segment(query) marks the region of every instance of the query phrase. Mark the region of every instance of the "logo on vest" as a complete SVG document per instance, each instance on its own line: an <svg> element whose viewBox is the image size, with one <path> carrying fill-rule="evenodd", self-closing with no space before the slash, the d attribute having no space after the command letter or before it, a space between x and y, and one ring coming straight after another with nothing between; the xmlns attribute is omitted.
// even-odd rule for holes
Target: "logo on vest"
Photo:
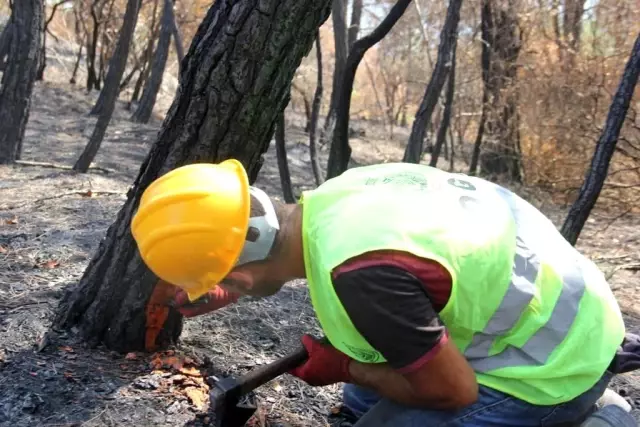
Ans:
<svg viewBox="0 0 640 427"><path fill-rule="evenodd" d="M381 359L381 354L375 350L371 350L354 347L344 342L343 343L346 347L362 361L370 363L374 363Z"/></svg>
<svg viewBox="0 0 640 427"><path fill-rule="evenodd" d="M423 175L407 172L401 172L379 178L368 178L365 183L365 185L391 184L401 186L414 186L418 190L427 190L427 180Z"/></svg>

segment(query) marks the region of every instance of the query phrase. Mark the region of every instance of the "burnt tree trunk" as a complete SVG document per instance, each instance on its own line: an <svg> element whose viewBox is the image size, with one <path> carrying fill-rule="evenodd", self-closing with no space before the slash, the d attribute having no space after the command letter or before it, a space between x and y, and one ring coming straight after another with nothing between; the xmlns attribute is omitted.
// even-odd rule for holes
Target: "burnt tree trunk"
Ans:
<svg viewBox="0 0 640 427"><path fill-rule="evenodd" d="M341 175L347 169L351 154L351 149L349 143L349 131L348 133L351 96L356 73L358 66L368 49L377 43L389 32L404 13L411 0L398 0L381 23L368 35L356 41L349 54L343 76L343 80L339 86L339 97L336 106L336 124L329 156L327 170L327 179Z"/></svg>
<svg viewBox="0 0 640 427"><path fill-rule="evenodd" d="M288 165L285 136L285 125L284 110L277 116L275 131L275 138L276 154L282 191L285 202L290 204L295 203L296 199L293 193L290 171Z"/></svg>
<svg viewBox="0 0 640 427"><path fill-rule="evenodd" d="M322 74L323 76L322 56L320 34L317 30L315 45L316 49L317 69L317 82L312 105L310 123L309 128L310 160L316 183L319 187L324 181L323 171L320 164L317 152L317 138L318 122L322 100L323 84Z"/></svg>
<svg viewBox="0 0 640 427"><path fill-rule="evenodd" d="M137 20L140 4L140 0L128 0L124 18L117 44L111 59L106 83L94 108L94 111L99 105L100 113L93 132L88 143L79 158L73 166L73 170L81 172L86 172L99 149L112 116L118 95L120 82L126 65L129 48Z"/></svg>
<svg viewBox="0 0 640 427"><path fill-rule="evenodd" d="M324 122L323 137L324 141L331 140L335 124L336 112L336 106L342 81L342 75L347 62L348 49L347 45L346 4L345 0L333 0L331 13L332 19L334 38L334 46L335 52L334 57L335 63L334 67L333 80L328 112Z"/></svg>
<svg viewBox="0 0 640 427"><path fill-rule="evenodd" d="M153 60L150 76L145 85L141 99L135 112L132 116L132 121L142 123L147 123L151 116L162 82L170 46L173 23L173 15L172 11L173 7L171 0L164 0L164 5L163 14L161 20L161 27L160 34Z"/></svg>
<svg viewBox="0 0 640 427"><path fill-rule="evenodd" d="M117 43L109 62L107 74L104 82L103 89L89 115L102 115L102 113L114 108L110 106L112 98L114 105L127 62L129 54L131 42L137 21L140 7L141 7L141 0L128 0L122 26L120 30Z"/></svg>
<svg viewBox="0 0 640 427"><path fill-rule="evenodd" d="M53 326L59 329L77 325L81 335L93 345L103 342L111 349L124 351L144 349L145 319L144 309L157 279L142 262L130 231L130 222L144 190L158 177L177 167L194 162L217 162L234 157L246 166L251 183L255 181L274 132L275 121L285 106L295 71L310 49L317 29L328 18L331 0L265 0L260 2L229 0L217 0L209 10L198 30L183 62L184 67L175 99L167 114L157 139L146 158L122 208L79 283L62 298ZM172 310L169 320L158 341L165 344L176 341L181 331L181 317Z"/></svg>
<svg viewBox="0 0 640 427"><path fill-rule="evenodd" d="M0 164L12 163L20 158L22 150L22 143L29 115L31 103L31 96L36 78L43 25L43 5L42 0L20 0L13 4L11 19L11 34L7 66L3 73L0 92Z"/></svg>
<svg viewBox="0 0 640 427"><path fill-rule="evenodd" d="M436 167L440 152L445 145L445 158L447 157L446 138L447 131L450 124L452 111L455 86L456 51L457 42L455 40L452 47L451 60L451 68L448 74L447 91L446 91L443 115L437 134L435 144L432 151L429 166Z"/></svg>
<svg viewBox="0 0 640 427"><path fill-rule="evenodd" d="M487 0L488 12L486 38L483 42L487 44L490 58L487 82L488 100L484 129L484 133L487 140L479 160L480 172L485 175L494 176L503 175L516 182L522 182L522 166L519 135L519 127L517 77L517 61L521 47L518 17L511 0Z"/></svg>
<svg viewBox="0 0 640 427"><path fill-rule="evenodd" d="M440 37L440 41L436 63L422 101L416 114L412 129L403 159L403 162L420 163L423 151L423 145L425 137L427 125L430 121L434 110L436 106L449 69L451 68L451 62L453 47L457 39L457 31L462 0L450 0L444 24Z"/></svg>
<svg viewBox="0 0 640 427"><path fill-rule="evenodd" d="M590 168L583 183L578 197L572 206L561 229L561 234L574 246L586 221L597 200L606 179L610 162L615 150L620 131L625 119L638 79L640 71L640 35L638 35L629 59L627 63L619 85L609 110L604 129L597 143Z"/></svg>

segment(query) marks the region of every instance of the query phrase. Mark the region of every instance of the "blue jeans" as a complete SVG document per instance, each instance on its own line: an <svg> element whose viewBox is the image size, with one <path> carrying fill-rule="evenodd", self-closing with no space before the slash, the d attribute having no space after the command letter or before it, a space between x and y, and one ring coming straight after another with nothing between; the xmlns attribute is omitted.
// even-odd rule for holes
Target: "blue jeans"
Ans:
<svg viewBox="0 0 640 427"><path fill-rule="evenodd" d="M485 386L480 385L478 400L473 404L461 410L453 411L418 409L401 405L380 397L373 391L351 384L345 384L343 391L343 404L359 418L356 427L380 427L467 426L471 427L482 426L534 426L538 427L579 424L593 408L595 403L605 391L612 376L608 371L595 386L572 401L552 406L537 406Z"/></svg>

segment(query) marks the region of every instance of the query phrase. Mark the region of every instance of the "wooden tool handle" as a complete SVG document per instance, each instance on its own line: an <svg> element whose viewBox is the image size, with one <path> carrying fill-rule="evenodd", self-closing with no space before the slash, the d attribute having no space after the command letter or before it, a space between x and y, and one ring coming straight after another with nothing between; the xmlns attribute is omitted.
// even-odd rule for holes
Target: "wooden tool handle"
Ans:
<svg viewBox="0 0 640 427"><path fill-rule="evenodd" d="M302 346L293 352L267 365L254 369L236 380L240 386L240 391L239 395L245 394L300 365L307 360L308 354L305 348Z"/></svg>

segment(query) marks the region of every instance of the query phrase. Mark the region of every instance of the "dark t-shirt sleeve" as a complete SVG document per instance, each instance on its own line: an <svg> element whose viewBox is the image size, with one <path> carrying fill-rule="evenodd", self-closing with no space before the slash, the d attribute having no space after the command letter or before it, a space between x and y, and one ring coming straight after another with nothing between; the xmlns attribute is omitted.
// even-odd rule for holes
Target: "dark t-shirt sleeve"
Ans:
<svg viewBox="0 0 640 427"><path fill-rule="evenodd" d="M400 267L380 265L360 268L342 273L333 279L335 291L354 325L367 342L382 354L390 365L402 373L406 373L416 370L433 357L437 351L447 340L446 330L431 302L422 282L410 273Z"/></svg>

